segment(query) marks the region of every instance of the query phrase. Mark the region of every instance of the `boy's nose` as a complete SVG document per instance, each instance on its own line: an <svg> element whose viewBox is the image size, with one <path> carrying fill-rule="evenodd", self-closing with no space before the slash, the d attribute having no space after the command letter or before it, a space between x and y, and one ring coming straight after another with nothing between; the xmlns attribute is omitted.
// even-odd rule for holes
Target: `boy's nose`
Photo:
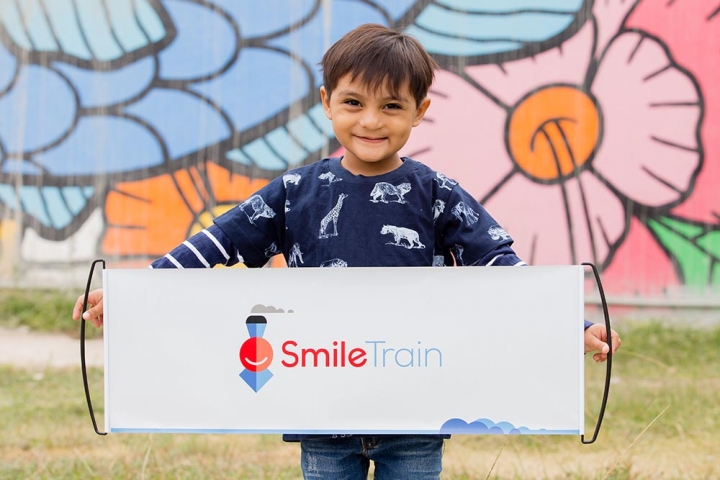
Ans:
<svg viewBox="0 0 720 480"><path fill-rule="evenodd" d="M381 116L379 112L365 111L360 119L360 124L361 126L370 130L376 129L380 127L382 123Z"/></svg>

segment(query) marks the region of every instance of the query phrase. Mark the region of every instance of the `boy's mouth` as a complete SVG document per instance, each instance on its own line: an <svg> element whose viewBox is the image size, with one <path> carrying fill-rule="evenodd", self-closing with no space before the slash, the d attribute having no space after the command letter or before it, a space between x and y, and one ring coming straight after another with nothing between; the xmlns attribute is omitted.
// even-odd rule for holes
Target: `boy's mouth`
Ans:
<svg viewBox="0 0 720 480"><path fill-rule="evenodd" d="M373 137L357 136L357 138L363 141L369 142L372 143L379 143L385 140L388 137Z"/></svg>

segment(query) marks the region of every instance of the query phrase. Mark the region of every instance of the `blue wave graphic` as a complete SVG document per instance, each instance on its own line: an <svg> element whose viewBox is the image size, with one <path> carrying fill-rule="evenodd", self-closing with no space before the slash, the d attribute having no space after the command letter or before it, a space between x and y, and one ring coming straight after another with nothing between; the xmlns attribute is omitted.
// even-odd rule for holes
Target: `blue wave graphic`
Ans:
<svg viewBox="0 0 720 480"><path fill-rule="evenodd" d="M504 421L497 423L489 419L484 418L473 421L469 423L461 419L455 418L447 421L443 424L440 430L440 434L485 434L508 435L533 434L580 434L579 430L562 430L540 429L530 429L523 426L517 427L511 423Z"/></svg>

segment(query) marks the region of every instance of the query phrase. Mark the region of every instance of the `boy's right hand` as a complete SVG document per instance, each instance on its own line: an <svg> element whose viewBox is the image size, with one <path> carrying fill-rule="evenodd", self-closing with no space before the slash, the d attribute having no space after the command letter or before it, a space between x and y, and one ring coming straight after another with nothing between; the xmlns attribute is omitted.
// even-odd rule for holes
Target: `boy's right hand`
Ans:
<svg viewBox="0 0 720 480"><path fill-rule="evenodd" d="M72 317L76 321L80 320L81 316L87 321L92 322L97 328L103 325L103 289L96 289L88 293L88 308L83 314L82 310L84 305L85 296L81 295L77 300L74 307Z"/></svg>

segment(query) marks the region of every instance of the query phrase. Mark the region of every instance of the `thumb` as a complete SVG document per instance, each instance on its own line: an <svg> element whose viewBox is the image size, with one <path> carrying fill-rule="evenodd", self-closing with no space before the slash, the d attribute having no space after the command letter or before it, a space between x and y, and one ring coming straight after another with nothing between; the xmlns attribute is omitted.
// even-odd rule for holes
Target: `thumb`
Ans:
<svg viewBox="0 0 720 480"><path fill-rule="evenodd" d="M97 305L87 309L82 315L83 319L87 321L91 321L96 327L101 325L101 317L103 312L102 305Z"/></svg>
<svg viewBox="0 0 720 480"><path fill-rule="evenodd" d="M602 339L595 337L593 337L591 341L589 346L592 351L598 351L602 353L606 353L609 351L609 347L606 342L605 343Z"/></svg>
<svg viewBox="0 0 720 480"><path fill-rule="evenodd" d="M589 333L586 337L586 343L585 341L586 348L586 352L595 351L605 354L609 353L609 347L607 343L603 339L598 336L593 335L592 332L587 332Z"/></svg>

